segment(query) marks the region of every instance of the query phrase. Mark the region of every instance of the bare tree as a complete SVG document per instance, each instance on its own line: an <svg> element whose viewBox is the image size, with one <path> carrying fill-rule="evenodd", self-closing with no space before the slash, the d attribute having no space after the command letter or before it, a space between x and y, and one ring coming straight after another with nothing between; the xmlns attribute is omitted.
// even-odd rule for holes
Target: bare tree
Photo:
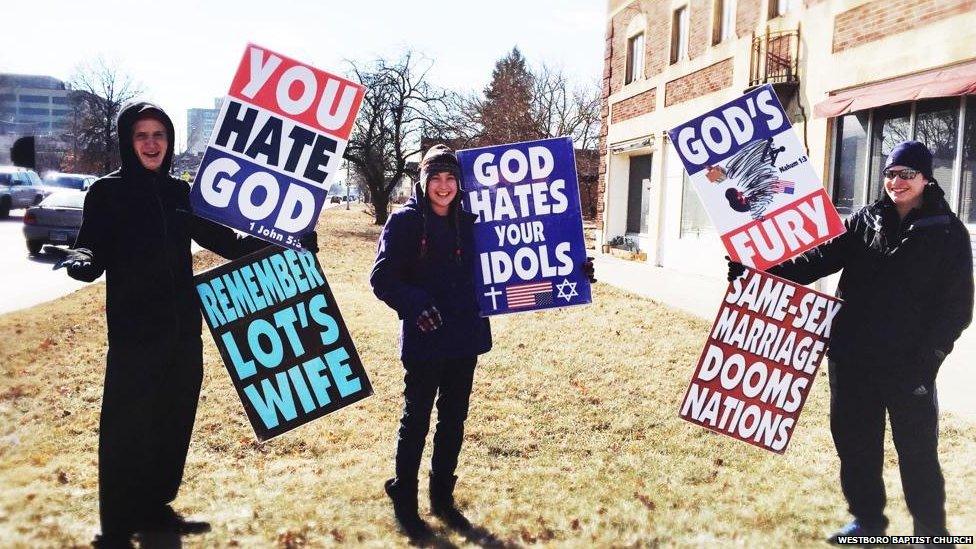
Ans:
<svg viewBox="0 0 976 549"><path fill-rule="evenodd" d="M364 67L352 63L352 77L367 88L360 110L344 155L351 168L364 182L375 211L375 223L381 225L386 222L390 197L396 187L410 178L408 160L420 153L420 136L425 127L439 127L438 114L444 110L444 102L448 94L429 84L426 78L433 62L411 51L406 51L397 61L378 58Z"/></svg>
<svg viewBox="0 0 976 549"><path fill-rule="evenodd" d="M596 148L600 126L600 90L596 81L586 86L574 86L561 69L555 69L543 63L534 73L531 107L532 117L536 126L536 132L543 137L569 136L573 138L576 148L587 150Z"/></svg>
<svg viewBox="0 0 976 549"><path fill-rule="evenodd" d="M107 173L119 164L118 137L116 130L116 119L122 106L142 93L141 86L134 82L130 76L120 70L116 64L108 62L101 56L78 66L70 82L72 91L70 95L74 111L71 130L76 168L103 174Z"/></svg>

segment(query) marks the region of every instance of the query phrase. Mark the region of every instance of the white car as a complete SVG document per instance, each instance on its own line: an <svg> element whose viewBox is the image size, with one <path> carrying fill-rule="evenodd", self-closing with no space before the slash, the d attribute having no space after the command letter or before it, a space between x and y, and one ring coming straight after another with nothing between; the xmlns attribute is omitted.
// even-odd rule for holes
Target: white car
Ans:
<svg viewBox="0 0 976 549"><path fill-rule="evenodd" d="M43 188L41 179L33 170L12 166L0 166L0 218L8 218L11 209L19 209L28 207L38 204L49 193Z"/></svg>

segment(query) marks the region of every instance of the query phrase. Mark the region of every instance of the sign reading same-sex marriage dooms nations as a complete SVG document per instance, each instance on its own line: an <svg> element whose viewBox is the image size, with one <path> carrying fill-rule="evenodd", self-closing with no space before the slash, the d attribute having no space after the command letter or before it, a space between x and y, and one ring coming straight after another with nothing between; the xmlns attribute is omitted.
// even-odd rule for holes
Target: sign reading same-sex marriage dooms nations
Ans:
<svg viewBox="0 0 976 549"><path fill-rule="evenodd" d="M744 275L730 283L680 410L680 417L709 429L781 454L786 450L826 349L833 321L843 302L839 300L763 272L747 268Z"/></svg>
<svg viewBox="0 0 976 549"><path fill-rule="evenodd" d="M190 193L195 214L276 244L298 250L301 236L313 229L341 160L365 90L358 84L251 44L246 49L214 127L210 141Z"/></svg>
<svg viewBox="0 0 976 549"><path fill-rule="evenodd" d="M812 167L771 85L761 87L669 131L669 135L703 204L732 259L763 270L782 262L843 233L843 224Z"/></svg>
<svg viewBox="0 0 976 549"><path fill-rule="evenodd" d="M586 261L574 150L571 138L557 138L458 151L463 181L463 199L466 210L477 216L474 226L474 237L477 256L475 272L476 289L481 315L486 316L583 304L591 302L589 283L581 266Z"/></svg>
<svg viewBox="0 0 976 549"><path fill-rule="evenodd" d="M371 385L330 289L314 254L271 246L261 251L195 276L194 281L208 325L258 439L265 441L373 394Z"/></svg>

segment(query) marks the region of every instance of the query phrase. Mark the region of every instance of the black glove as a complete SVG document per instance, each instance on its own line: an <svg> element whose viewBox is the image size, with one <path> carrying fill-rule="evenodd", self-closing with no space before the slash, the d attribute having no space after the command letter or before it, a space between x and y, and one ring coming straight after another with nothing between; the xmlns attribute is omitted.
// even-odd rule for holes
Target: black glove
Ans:
<svg viewBox="0 0 976 549"><path fill-rule="evenodd" d="M431 305L431 306L423 310L417 318L416 323L421 332L427 333L437 330L443 323L440 312L435 306Z"/></svg>
<svg viewBox="0 0 976 549"><path fill-rule="evenodd" d="M309 251L316 254L319 250L317 237L317 233L314 230L302 236L300 240L300 244L303 250Z"/></svg>
<svg viewBox="0 0 976 549"><path fill-rule="evenodd" d="M68 250L65 254L59 261L55 263L52 269L55 270L62 268L67 268L69 273L75 269L82 269L91 267L93 262L93 254L90 249L81 248Z"/></svg>
<svg viewBox="0 0 976 549"><path fill-rule="evenodd" d="M730 256L725 256L725 258L728 262L728 271L727 280L731 282L732 281L740 277L745 273L745 269L744 265L738 262L731 260Z"/></svg>
<svg viewBox="0 0 976 549"><path fill-rule="evenodd" d="M582 269L585 276L586 276L590 283L594 283L598 281L595 277L595 269L593 259L595 258L587 256L585 261L582 265Z"/></svg>

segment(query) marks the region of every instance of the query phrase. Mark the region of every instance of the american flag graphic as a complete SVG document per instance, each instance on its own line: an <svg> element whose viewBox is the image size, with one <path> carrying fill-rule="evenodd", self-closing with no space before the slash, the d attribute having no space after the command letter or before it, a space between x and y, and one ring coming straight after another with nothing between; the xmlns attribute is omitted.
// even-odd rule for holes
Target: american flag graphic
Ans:
<svg viewBox="0 0 976 549"><path fill-rule="evenodd" d="M794 182L782 180L778 180L773 183L773 191L791 195L794 194Z"/></svg>
<svg viewBox="0 0 976 549"><path fill-rule="evenodd" d="M509 308L523 308L527 307L553 305L553 288L551 280L546 282L532 283L506 286L505 290L506 300Z"/></svg>

